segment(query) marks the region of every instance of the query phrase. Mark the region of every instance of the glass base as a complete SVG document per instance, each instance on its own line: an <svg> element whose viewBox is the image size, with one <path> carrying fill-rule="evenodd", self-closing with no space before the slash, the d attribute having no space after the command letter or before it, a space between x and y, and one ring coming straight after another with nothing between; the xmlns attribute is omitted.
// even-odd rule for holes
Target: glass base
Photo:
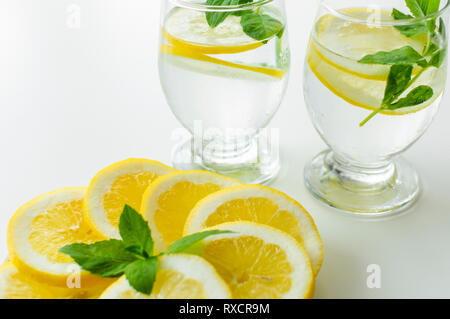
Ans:
<svg viewBox="0 0 450 319"><path fill-rule="evenodd" d="M373 169L365 169L356 167L336 159L332 151L327 150L321 153L313 159L305 169L305 182L307 187L313 195L330 206L350 214L365 217L382 217L391 216L401 212L412 206L419 198L421 189L418 175L409 163L400 158L385 167Z"/></svg>
<svg viewBox="0 0 450 319"><path fill-rule="evenodd" d="M271 147L262 147L256 138L237 150L229 151L223 148L219 152L211 150L215 148L211 145L203 146L196 145L195 140L192 138L175 146L172 152L172 163L174 168L181 170L206 170L240 180L242 182L248 184L269 184L272 180L276 178L280 170L280 163L278 153L271 152Z"/></svg>

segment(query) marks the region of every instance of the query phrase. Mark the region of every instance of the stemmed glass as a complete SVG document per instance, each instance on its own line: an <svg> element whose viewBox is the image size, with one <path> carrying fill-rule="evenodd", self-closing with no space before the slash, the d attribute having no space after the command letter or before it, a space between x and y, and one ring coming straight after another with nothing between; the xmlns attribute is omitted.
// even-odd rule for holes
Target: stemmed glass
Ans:
<svg viewBox="0 0 450 319"><path fill-rule="evenodd" d="M283 0L220 1L210 0L205 2L181 0L162 0L161 36L159 60L160 80L170 108L179 121L190 133L189 141L180 144L174 149L172 159L174 166L179 169L204 169L235 177L247 183L265 183L278 174L279 166L276 138L262 129L267 126L280 106L287 85L290 62L285 13Z"/></svg>
<svg viewBox="0 0 450 319"><path fill-rule="evenodd" d="M360 0L322 0L311 36L305 65L304 82L305 101L311 118L318 132L330 149L316 156L305 170L306 185L314 195L329 205L345 211L364 216L381 216L395 213L410 207L417 199L420 193L420 184L418 175L411 165L399 156L423 135L437 113L443 95L447 74L447 47L448 1L425 0L421 1L387 0L375 0L365 1L363 7Z"/></svg>

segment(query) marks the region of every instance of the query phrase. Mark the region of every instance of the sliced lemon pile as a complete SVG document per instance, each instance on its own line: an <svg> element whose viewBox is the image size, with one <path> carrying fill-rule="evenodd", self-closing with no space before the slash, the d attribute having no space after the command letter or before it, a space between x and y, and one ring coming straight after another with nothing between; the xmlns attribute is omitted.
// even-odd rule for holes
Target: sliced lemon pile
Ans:
<svg viewBox="0 0 450 319"><path fill-rule="evenodd" d="M257 185L245 185L228 188L211 195L200 201L192 210L186 222L184 230L185 235L195 233L207 228L223 223L239 221L248 221L267 225L282 230L296 239L305 249L309 255L315 275L319 272L323 261L323 244L314 222L309 214L298 202L286 195L274 189L268 187Z"/></svg>
<svg viewBox="0 0 450 319"><path fill-rule="evenodd" d="M124 161L114 164L102 170L94 177L89 186L85 199L86 219L94 230L95 230L104 238L111 238L120 239L118 228L119 219L123 209L126 204L137 210L140 208L143 194L149 185L159 177L174 172L175 170L158 162L144 159L129 159Z"/></svg>
<svg viewBox="0 0 450 319"><path fill-rule="evenodd" d="M201 171L191 171L189 172L176 172L159 178L148 188L143 197L141 209L141 213L148 222L152 231L152 235L155 242L155 246L158 251L165 251L173 242L182 237L185 222L191 210L198 201L211 194L224 188L241 184L239 181L209 172Z"/></svg>
<svg viewBox="0 0 450 319"><path fill-rule="evenodd" d="M162 44L160 49L162 53L179 57L182 57L221 66L227 68L236 69L253 72L280 79L284 77L286 71L279 69L235 63L209 56L209 55L232 54L247 52L258 48L264 45L262 41L256 41L244 33L240 21L240 17L233 15L228 16L225 21L215 28L209 26L204 12L182 8L176 8L167 16L162 33L163 38L167 41L167 44ZM198 71L204 69L200 67ZM225 71L224 74L230 73Z"/></svg>
<svg viewBox="0 0 450 319"><path fill-rule="evenodd" d="M132 288L125 277L120 278L117 282L113 284L102 294L101 299L227 299L231 298L231 294L226 284L213 267L201 258L192 255L179 254L159 257L159 268L151 295L149 296L139 293Z"/></svg>
<svg viewBox="0 0 450 319"><path fill-rule="evenodd" d="M313 36L310 43L307 55L307 59L309 66L318 79L332 92L350 104L371 110L377 109L381 106L383 98L390 66L386 65L367 64L357 62L364 56L382 51L391 51L406 46L411 46L418 52L422 52L427 39L423 35L409 38L404 36L393 26L378 26L370 23L371 19L375 21L392 21L390 13L382 10L357 8L341 10L342 13L358 19L363 19L370 22L365 24L349 21L330 14L325 15L317 22ZM423 104L408 108L403 108L396 110L385 110L380 113L392 115L402 115L419 111L432 104L442 93L444 88L443 81L445 74L443 70L432 67L425 70L416 81L414 87L421 85L431 86L434 90L434 97ZM418 74L419 68L414 69L414 75Z"/></svg>
<svg viewBox="0 0 450 319"><path fill-rule="evenodd" d="M78 267L70 257L59 252L60 247L74 243L93 243L100 240L99 236L91 229L84 219L83 208L83 202L86 192L86 188L65 188L41 196L29 202L20 208L12 218L8 226L7 237L10 257L15 266L21 271L41 282L63 287L67 287L67 280L77 271ZM87 287L104 284L104 279L82 271L80 275L81 285Z"/></svg>
<svg viewBox="0 0 450 319"><path fill-rule="evenodd" d="M236 222L217 225L211 229L216 229L232 231L232 233L213 236L203 240L196 248L198 254L212 264L230 288L233 298L238 299L297 299L312 298L314 294L314 275L308 255L301 245L294 238L283 232L269 226L246 222Z"/></svg>

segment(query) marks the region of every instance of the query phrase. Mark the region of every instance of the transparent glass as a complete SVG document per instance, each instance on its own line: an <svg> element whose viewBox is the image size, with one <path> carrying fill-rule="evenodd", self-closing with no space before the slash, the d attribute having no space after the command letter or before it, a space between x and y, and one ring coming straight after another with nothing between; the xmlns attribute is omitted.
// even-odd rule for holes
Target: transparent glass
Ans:
<svg viewBox="0 0 450 319"><path fill-rule="evenodd" d="M272 143L271 135L264 131L281 104L289 78L290 57L284 5L284 0L274 0L254 1L248 4L229 6L211 6L199 1L162 0L162 11L159 62L160 80L170 108L180 122L191 134L189 140L176 146L172 155L173 165L179 169L204 169L235 177L247 183L264 183L276 176L280 168L276 143ZM261 28L261 21L271 29Z"/></svg>
<svg viewBox="0 0 450 319"><path fill-rule="evenodd" d="M363 2L356 0L321 0L311 36L305 64L304 83L305 100L311 118L318 132L330 149L316 156L305 170L306 185L315 196L330 205L344 211L367 216L378 216L397 213L411 206L417 199L420 193L420 182L416 172L400 155L417 141L425 132L438 112L447 77L447 50L448 0L441 1L439 8L430 9L420 17L420 11L412 13L403 0L372 0Z"/></svg>

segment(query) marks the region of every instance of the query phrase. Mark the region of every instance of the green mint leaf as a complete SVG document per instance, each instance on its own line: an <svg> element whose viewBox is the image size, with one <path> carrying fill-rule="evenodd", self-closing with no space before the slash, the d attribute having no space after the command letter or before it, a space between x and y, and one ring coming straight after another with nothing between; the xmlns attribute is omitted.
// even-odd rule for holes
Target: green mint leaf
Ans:
<svg viewBox="0 0 450 319"><path fill-rule="evenodd" d="M282 23L276 19L266 14L251 13L242 16L241 20L241 24L245 33L252 38L256 40L265 42L269 39L276 35L282 34L284 27Z"/></svg>
<svg viewBox="0 0 450 319"><path fill-rule="evenodd" d="M121 237L126 248L131 252L136 253L145 257L149 257L153 255L154 244L148 224L140 214L130 206L127 205L126 204L120 217L119 225L119 229Z"/></svg>
<svg viewBox="0 0 450 319"><path fill-rule="evenodd" d="M407 89L410 83L413 69L413 65L403 64L393 65L390 70L386 87L383 101L383 105L388 105L390 104Z"/></svg>
<svg viewBox="0 0 450 319"><path fill-rule="evenodd" d="M403 64L410 64L417 63L424 59L421 54L416 51L415 49L410 46L406 46L389 52L381 51L371 55L368 55L359 60L360 63L371 64L382 64L386 65Z"/></svg>
<svg viewBox="0 0 450 319"><path fill-rule="evenodd" d="M206 12L206 18L208 23L211 28L214 28L221 24L228 16L232 14L239 15L239 11L232 12L230 11L216 11L214 12ZM206 5L213 6L230 6L250 3L254 1L252 0L207 0Z"/></svg>
<svg viewBox="0 0 450 319"><path fill-rule="evenodd" d="M415 88L405 97L392 104L388 107L388 109L393 110L406 107L415 106L423 103L430 99L433 95L434 93L432 88L428 86L422 85Z"/></svg>
<svg viewBox="0 0 450 319"><path fill-rule="evenodd" d="M434 52L429 62L428 61L428 66L433 66L437 68L438 68L442 65L445 60L447 54L447 50L448 49L444 48L435 52Z"/></svg>
<svg viewBox="0 0 450 319"><path fill-rule="evenodd" d="M428 4L427 1L429 0L405 0L407 6L410 10L413 15L417 18L423 17L427 15L426 14L428 8Z"/></svg>
<svg viewBox="0 0 450 319"><path fill-rule="evenodd" d="M156 277L157 272L158 268L158 261L157 257L153 257L143 260L139 260L132 263L127 266L125 272L126 278L131 286L137 291L144 294L149 295L151 294Z"/></svg>
<svg viewBox="0 0 450 319"><path fill-rule="evenodd" d="M423 34L427 34L428 30L427 26L423 23L419 23L415 24L394 27L404 35L408 37L411 37ZM414 17L410 15L405 14L400 11L396 9L393 9L392 16L395 20L404 20L413 19Z"/></svg>
<svg viewBox="0 0 450 319"><path fill-rule="evenodd" d="M213 231L210 231L202 232L187 236L180 239L174 242L168 249L165 253L166 254L172 254L181 253L185 251L192 246L202 240L208 237L215 235L230 233L232 233L229 231L211 230Z"/></svg>
<svg viewBox="0 0 450 319"><path fill-rule="evenodd" d="M127 266L136 260L136 256L126 250L126 248L122 241L116 240L109 240L95 243L90 245L86 244L71 244L60 249L60 252L68 255L85 270L105 278L113 277L117 277L123 274Z"/></svg>

